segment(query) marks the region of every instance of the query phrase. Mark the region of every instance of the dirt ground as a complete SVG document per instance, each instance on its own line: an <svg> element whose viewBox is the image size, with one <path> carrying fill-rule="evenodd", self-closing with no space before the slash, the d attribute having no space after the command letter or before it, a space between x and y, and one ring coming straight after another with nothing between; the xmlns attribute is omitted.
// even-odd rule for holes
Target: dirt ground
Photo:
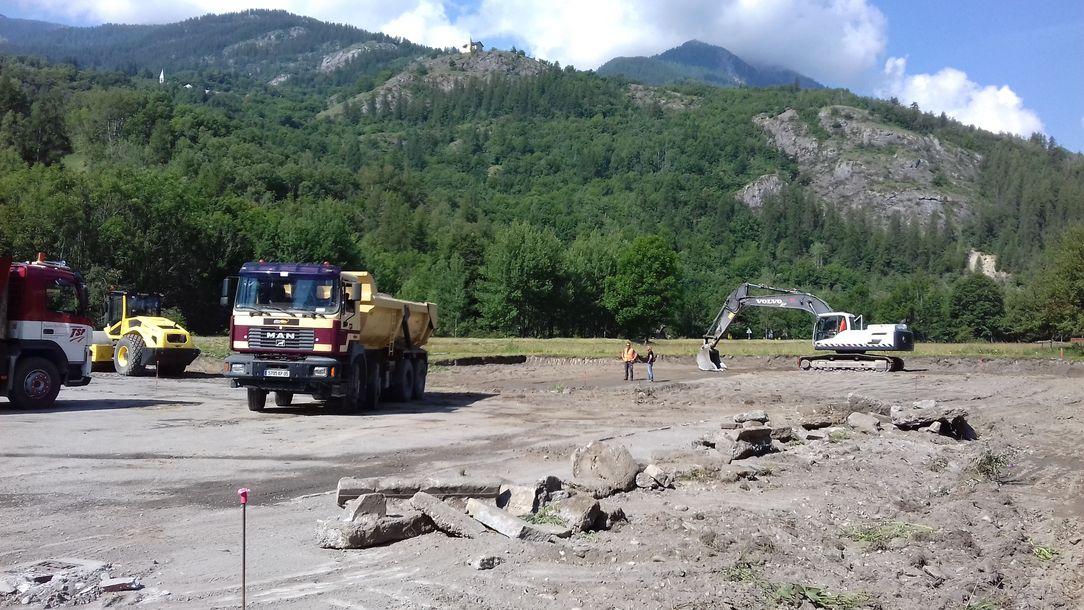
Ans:
<svg viewBox="0 0 1084 610"><path fill-rule="evenodd" d="M0 571L31 562L70 558L111 563L111 576L139 576L143 591L106 594L85 607L224 608L240 606L240 516L235 489L252 488L248 519L248 603L254 607L283 608L957 608L1084 608L1084 455L1078 447L1084 428L1084 368L1051 362L909 361L909 370L900 373L798 372L789 360L734 360L725 374L700 373L685 360L657 364L657 383L621 381L620 363L546 361L433 369L426 399L354 416L308 404L251 414L240 392L210 373L179 379L129 378L99 373L88 387L64 390L55 408L31 412L0 408ZM569 478L571 450L601 437L625 444L639 461L682 469L676 489L622 493L603 500L604 508L623 507L629 523L554 543L521 542L493 534L472 541L432 534L368 550L329 551L314 544L315 520L338 514L332 491L341 476L470 474L528 484L547 474ZM981 439L967 442L921 432L836 430L828 439L788 444L785 451L741 462L759 469L750 480L734 480L712 474L719 461L713 450L694 448L694 441L741 411L764 408L775 425L797 421L799 407L844 402L850 391L899 404L927 398L966 410ZM501 556L504 561L493 570L477 571L469 563L482 554ZM992 463L1001 470L992 482L974 467ZM0 594L0 604L22 605L22 594Z"/></svg>

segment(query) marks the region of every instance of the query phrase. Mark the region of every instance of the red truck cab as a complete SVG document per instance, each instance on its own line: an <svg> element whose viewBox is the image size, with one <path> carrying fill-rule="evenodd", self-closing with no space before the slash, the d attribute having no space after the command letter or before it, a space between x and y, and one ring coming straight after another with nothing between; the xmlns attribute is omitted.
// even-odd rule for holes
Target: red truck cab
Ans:
<svg viewBox="0 0 1084 610"><path fill-rule="evenodd" d="M87 315L87 289L80 275L62 263L47 261L42 253L35 262L13 263L10 257L0 257L0 393L20 408L38 408L52 406L61 386L82 386L90 382L90 366L89 347L93 332L93 322Z"/></svg>

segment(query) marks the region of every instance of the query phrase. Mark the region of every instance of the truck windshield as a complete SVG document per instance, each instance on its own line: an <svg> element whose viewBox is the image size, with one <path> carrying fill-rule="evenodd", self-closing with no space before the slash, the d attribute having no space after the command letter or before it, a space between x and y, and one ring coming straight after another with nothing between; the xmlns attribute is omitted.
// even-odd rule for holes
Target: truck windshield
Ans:
<svg viewBox="0 0 1084 610"><path fill-rule="evenodd" d="M261 275L242 275L239 282L235 307L239 309L323 313L337 312L339 307L339 281L333 278L298 275L276 276L259 274Z"/></svg>

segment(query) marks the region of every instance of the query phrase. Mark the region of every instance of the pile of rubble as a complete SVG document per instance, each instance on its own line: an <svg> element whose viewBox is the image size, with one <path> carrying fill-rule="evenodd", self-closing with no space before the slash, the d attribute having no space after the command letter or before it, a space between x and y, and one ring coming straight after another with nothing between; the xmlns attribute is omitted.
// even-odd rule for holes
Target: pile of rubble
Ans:
<svg viewBox="0 0 1084 610"><path fill-rule="evenodd" d="M143 588L136 577L113 577L110 564L100 562L74 559L56 559L12 566L0 574L0 605L31 604L47 608L88 604L97 600L105 593L135 591Z"/></svg>
<svg viewBox="0 0 1084 610"><path fill-rule="evenodd" d="M494 532L515 539L546 542L569 537L577 532L610 529L626 520L621 507L603 510L599 500L618 492L633 490L644 473L655 473L659 480L672 485L672 478L655 469L642 469L623 445L595 442L577 450L572 457L572 479L566 482L555 476L544 477L532 485L515 485L500 481L462 477L450 479L368 478L343 478L337 483L337 503L344 508L339 518L317 521L317 541L320 547L336 549L363 548L391 543L435 531L456 537L475 538Z"/></svg>

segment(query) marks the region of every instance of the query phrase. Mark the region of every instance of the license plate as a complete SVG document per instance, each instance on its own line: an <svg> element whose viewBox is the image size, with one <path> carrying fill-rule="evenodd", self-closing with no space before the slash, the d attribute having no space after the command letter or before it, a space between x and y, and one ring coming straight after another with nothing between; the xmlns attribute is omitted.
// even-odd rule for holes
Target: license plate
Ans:
<svg viewBox="0 0 1084 610"><path fill-rule="evenodd" d="M265 376L270 377L290 377L290 371L287 369L265 369Z"/></svg>

